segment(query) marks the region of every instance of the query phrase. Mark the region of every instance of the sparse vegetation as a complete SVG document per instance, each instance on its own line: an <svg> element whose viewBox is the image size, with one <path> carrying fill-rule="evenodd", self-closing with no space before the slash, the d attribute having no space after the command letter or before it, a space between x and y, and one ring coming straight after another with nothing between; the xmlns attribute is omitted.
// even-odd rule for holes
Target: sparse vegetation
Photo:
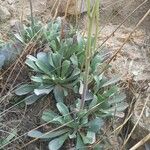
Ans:
<svg viewBox="0 0 150 150"><path fill-rule="evenodd" d="M27 144L21 144L21 149L37 140L43 143L43 148L48 148L49 150L70 149L83 150L92 149L97 150L104 149L108 149L111 143L108 139L107 131L111 131L111 136L114 132L118 137L118 135L130 117L132 105L128 104L126 99L127 97L124 89L125 83L122 83L122 77L112 69L111 62L117 55L121 49L118 50L108 60L107 55L102 49L98 50L99 18L99 0L95 1L92 6L90 0L86 0L87 14L87 31L86 35L68 23L64 24L65 17L52 18L49 22L43 23L33 17L32 3L30 0L31 19L31 23L27 24L21 24L18 32L9 34L10 38L7 42L0 40L0 68L3 72L4 87L2 89L0 103L7 99L8 103L6 105L2 103L6 110L3 110L0 106L0 128L7 130L9 129L3 124L4 116L10 109L18 107L22 111L24 108L23 119L25 118L27 109L37 110L39 111L34 117L39 121L35 123L33 122L35 128L31 127L23 135L21 131L17 130L18 125L14 129L4 133L0 139L0 149L4 149L16 140L20 140L24 136L28 140ZM125 118L123 123L115 129L115 122L119 118ZM125 40L121 47L122 48L124 45L141 22L140 21L134 29ZM22 66L16 78L15 76L14 78L13 71L18 71L17 65ZM19 81L16 81L22 71L25 77L23 81L21 77ZM9 79L14 80L11 88L9 90L8 88ZM46 101L46 105L43 106L38 110L38 107ZM125 117L125 111L129 106L129 111L126 113L127 119ZM8 77L6 73L10 70L12 69ZM22 119L18 121L20 126ZM126 143L122 143L124 148ZM12 53L8 52L11 48ZM131 85L127 80L127 84ZM21 108L19 104L23 104ZM20 137L17 133L21 133Z"/></svg>

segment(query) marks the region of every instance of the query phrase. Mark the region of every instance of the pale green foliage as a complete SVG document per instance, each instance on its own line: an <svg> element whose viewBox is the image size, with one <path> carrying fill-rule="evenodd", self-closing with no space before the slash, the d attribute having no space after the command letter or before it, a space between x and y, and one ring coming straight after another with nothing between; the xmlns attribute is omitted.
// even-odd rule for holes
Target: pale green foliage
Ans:
<svg viewBox="0 0 150 150"><path fill-rule="evenodd" d="M79 79L80 74L80 70L78 67L78 62L75 61L78 59L74 58L77 56L73 55L70 59L65 59L62 54L61 56L58 52L52 53L54 52L47 52L49 53L44 52L40 52L39 54L38 52L37 57L30 56L32 55L27 56L26 64L36 73L33 77L32 75L31 78L32 83L23 85L15 90L16 95L27 95L28 93L28 97L25 98L26 103L29 104L36 101L37 99L46 94L48 94L52 91L53 91L56 101L63 101L64 97L68 95L68 90L71 89L73 90L74 85L75 86ZM30 100L27 98L30 97ZM32 100L31 98L32 95Z"/></svg>
<svg viewBox="0 0 150 150"><path fill-rule="evenodd" d="M29 42L34 41L38 38L39 42L42 36L43 36L43 32L44 28L43 29L43 24L40 22L35 21L35 23L33 27L29 25L30 26L23 25L25 24L21 25L20 26L19 31L18 33L14 33L14 35L15 39L19 41L24 44L28 44Z"/></svg>
<svg viewBox="0 0 150 150"><path fill-rule="evenodd" d="M85 104L83 110L80 109L81 105L81 100L80 96L82 95L83 87L83 73L85 72L84 65L85 57L86 39L77 35L62 40L59 36L57 38L49 37L49 43L52 51L46 52L39 52L36 56L28 55L25 64L30 68L32 76L30 78L32 83L22 85L15 90L16 95L25 97L24 101L29 105L46 95L53 93L55 98L57 102L56 106L59 113L56 113L51 110L44 111L42 118L45 122L49 123L54 124L60 128L56 130L45 133L36 130L28 132L28 136L45 140L49 141L48 146L50 150L56 150L61 148L67 139L73 140L74 139L76 143L76 149L88 149L88 146L94 143L99 135L101 129L104 123L104 118L112 116L123 117L124 113L122 112L129 106L124 102L125 96L121 91L114 85L121 80L119 76L114 76L111 78L106 77L105 73L99 74L103 65L106 56L100 53L96 53L91 59L88 77L88 86L85 97ZM72 94L78 93L77 100L77 104L70 107L64 103L65 98L71 89ZM94 149L98 149L100 145Z"/></svg>
<svg viewBox="0 0 150 150"><path fill-rule="evenodd" d="M56 108L54 112L51 109L43 111L42 120L48 124L53 124L56 128L45 133L38 130L33 130L28 132L28 136L44 140L49 142L48 147L51 150L60 150L64 144L69 139L76 143L74 148L77 150L87 150L97 141L100 136L101 130L103 127L106 117L123 117L124 115L123 111L129 106L124 101L126 97L115 84L121 80L119 76L106 77L104 72L101 73L105 59L105 56L98 52L94 54L96 46L98 25L96 27L95 32L95 37L92 36L93 21L98 22L98 8L99 4L98 0L94 5L92 11L90 11L90 0L87 1L89 22L88 34L88 38L81 37L79 32L74 32L73 28L69 27L70 33L65 29L62 29L62 20L59 17L56 21L52 21L46 25L36 22L32 19L32 26L24 26L20 33L15 34L15 39L24 44L34 41L38 41L39 46L48 45L49 51L43 51L39 52L35 55L28 55L25 63L28 67L30 72L30 83L26 83L20 86L14 91L16 95L23 97L26 104L29 105L49 94L53 93L56 103ZM71 106L65 103L65 99L70 91L72 95L76 98L76 102L71 100ZM6 144L15 136L11 134L8 138L1 140L1 145ZM95 150L101 149L101 145L96 145ZM66 34L62 37L62 30Z"/></svg>
<svg viewBox="0 0 150 150"><path fill-rule="evenodd" d="M33 55L28 55L27 58L26 62L25 62L34 74L34 76L31 76L31 83L27 85L27 84L21 86L15 90L16 95L24 95L26 96L24 100L28 105L33 103L37 100L46 95L52 92L54 93L55 98L57 102L63 101L64 99L68 94L68 90L74 90L74 88L77 84L79 81L81 69L80 69L84 61L85 41L86 40L78 35L71 35L67 38L61 40L59 34L60 30L60 22L59 18L56 22L50 23L44 31L45 36L47 41L50 45L51 50L48 52L39 52L36 57L32 56Z"/></svg>
<svg viewBox="0 0 150 150"><path fill-rule="evenodd" d="M80 37L78 32L65 33L65 38L61 38L61 20L59 17L56 21L50 22L47 26L39 27L32 32L33 27L27 29L27 34L23 34L28 43L35 36L36 40L36 33L40 32L42 44L47 44L49 47L49 51L36 53L36 56L28 55L25 62L31 71L31 83L22 85L15 90L15 94L19 96L23 96L27 105L29 105L46 95L53 93L56 101L56 111L49 110L43 111L42 120L48 124L53 124L56 128L53 130L43 133L37 130L33 130L28 133L28 136L45 140L49 142L48 146L50 150L56 150L61 149L67 139L75 141L75 149L80 150L86 150L90 146L95 143L98 139L106 117L123 117L124 115L123 111L129 106L124 101L126 97L125 95L116 85L120 80L119 76L106 77L105 72L101 73L106 56L98 52L94 54L92 50L95 50L97 37L93 38L91 29L92 25L91 21L89 25L89 34L87 38ZM76 102L72 102L72 105L65 104L65 99L70 91L73 96L77 99ZM99 17L93 8L92 12L92 16ZM97 145L94 150L101 149L101 145ZM88 12L89 18L93 21L89 10ZM93 6L98 9L97 5Z"/></svg>
<svg viewBox="0 0 150 150"><path fill-rule="evenodd" d="M86 149L87 145L92 144L96 141L96 134L99 133L100 128L102 127L104 123L102 119L98 117L94 117L93 119L89 119L89 116L87 108L79 112L73 111L75 112L70 112L67 106L61 102L56 105L59 112L59 114L55 113L54 112L50 110L44 111L42 118L45 122L49 122L56 125L62 126L64 127L54 132L42 133L41 132L36 130L32 131L31 131L27 134L31 137L45 139L49 140L49 149L52 150L58 150L64 143L68 138L71 139L75 139L76 143L76 149ZM80 108L75 108L78 109Z"/></svg>

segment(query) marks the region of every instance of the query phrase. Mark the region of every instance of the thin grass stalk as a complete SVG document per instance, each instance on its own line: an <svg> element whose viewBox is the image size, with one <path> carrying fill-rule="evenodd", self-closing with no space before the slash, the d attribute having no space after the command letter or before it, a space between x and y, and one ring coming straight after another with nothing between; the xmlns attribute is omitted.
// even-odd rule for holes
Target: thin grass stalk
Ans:
<svg viewBox="0 0 150 150"><path fill-rule="evenodd" d="M88 34L87 43L85 55L85 67L84 80L84 84L82 96L81 101L80 109L82 110L84 107L86 95L86 93L88 89L88 80L90 69L90 63L92 55L92 53L96 46L97 37L98 27L97 19L100 17L98 17L99 11L99 0L96 0L91 13L91 1L89 0L85 1L87 2L87 6L88 22ZM94 45L92 43L92 33L93 23L96 18L96 27L95 36L96 34Z"/></svg>
<svg viewBox="0 0 150 150"><path fill-rule="evenodd" d="M34 31L34 24L35 26L34 22L33 11L32 0L29 0L30 4L30 10L31 22L31 26L33 34L33 36L35 32Z"/></svg>

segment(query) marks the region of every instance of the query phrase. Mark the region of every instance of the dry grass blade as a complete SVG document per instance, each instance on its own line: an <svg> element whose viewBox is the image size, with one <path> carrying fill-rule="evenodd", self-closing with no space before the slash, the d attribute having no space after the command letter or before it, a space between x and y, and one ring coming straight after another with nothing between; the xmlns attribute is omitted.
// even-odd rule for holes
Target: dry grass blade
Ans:
<svg viewBox="0 0 150 150"><path fill-rule="evenodd" d="M141 146L145 144L150 138L150 133L146 136L136 144L131 148L129 149L132 150L136 150Z"/></svg>
<svg viewBox="0 0 150 150"><path fill-rule="evenodd" d="M65 126L74 121L74 119L66 123L61 126L59 126L59 127L52 130L48 132L47 132L40 137L44 136L59 129ZM94 110L104 102L102 102L98 104L91 108L87 113L89 113L93 111ZM38 138L36 138L32 140L26 144L21 148L23 148L32 143L39 139L41 137ZM50 121L46 123L40 126L39 126L36 128L32 130L31 131L35 130L48 124L52 122ZM70 113L63 116L62 117L69 115L74 113L75 112L70 112ZM26 132L26 134L27 134L27 133ZM24 135L23 134L23 136L24 136Z"/></svg>
<svg viewBox="0 0 150 150"><path fill-rule="evenodd" d="M107 139L109 139L109 137L112 137L110 136L116 133L117 133L117 135L121 132L123 128L131 118L133 114L133 111L132 113L131 108L129 108L128 113L123 123L114 130L111 132L112 133L104 137L105 133L101 136L104 138L99 139L96 143L91 146L93 148L102 142ZM141 93L139 93L139 95L135 98L138 99L139 99ZM140 89L144 89L142 88L144 87L140 88ZM137 91L138 93L139 88ZM133 103L133 99L132 102L130 103Z"/></svg>
<svg viewBox="0 0 150 150"><path fill-rule="evenodd" d="M113 134L117 132L120 132L126 123L129 121L133 114L131 113L125 120L121 125L111 132L111 134L110 134L106 137L101 136L104 138L98 140L98 141L91 146L93 148L99 144L106 139L107 139Z"/></svg>
<svg viewBox="0 0 150 150"><path fill-rule="evenodd" d="M49 134L50 133L57 131L59 129L60 129L73 122L75 120L72 120L64 124L63 125L56 128L50 131L45 133L41 136L38 137L40 138L36 138L27 143L20 148L21 149L22 149L32 143L38 140L38 139L43 137L44 136Z"/></svg>
<svg viewBox="0 0 150 150"><path fill-rule="evenodd" d="M0 149L3 148L9 144L15 141L20 139L22 137L27 135L29 133L27 132L17 137L8 143L4 145L2 146L4 147L0 147ZM45 133L44 135L43 133L43 136L50 133L55 131L61 128L70 123L74 121L75 120L72 120L66 123L62 126L58 126L60 127L54 129L50 131ZM45 126L51 123L52 121L52 120L47 122L43 124L42 124L39 126L29 131L33 131ZM99 106L104 102L102 102L94 106L90 109L89 110L87 113L91 113L93 111ZM22 148L25 147L30 144L34 142L40 138L35 138L37 139L34 139L29 142L22 147ZM71 112L61 117L65 117L74 113L74 111ZM113 132L115 132L120 128L118 128Z"/></svg>
<svg viewBox="0 0 150 150"><path fill-rule="evenodd" d="M67 14L69 6L71 1L69 0L67 0L67 5L65 11L64 20L67 16Z"/></svg>
<svg viewBox="0 0 150 150"><path fill-rule="evenodd" d="M137 7L124 19L112 33L106 38L98 48L102 47L106 42L109 38L111 38L118 29L126 22L128 18L132 16L138 9L139 11L139 8L143 6L148 0L146 0Z"/></svg>
<svg viewBox="0 0 150 150"><path fill-rule="evenodd" d="M20 139L22 137L27 135L29 133L27 132L17 137L6 144L0 147L0 149L4 148L4 147L13 142ZM33 131L45 126L52 122L52 120L47 122L43 124L42 124L39 126L29 131ZM54 129L49 132L48 132L43 135L44 137L44 135L57 130L61 128L70 123L71 123L71 121L73 122L75 120L71 120L70 122L68 122L62 126L59 127ZM32 140L28 143L23 146L24 147L25 147L29 144L30 144L35 141L39 139L35 139L33 140ZM61 117L65 117L74 113L75 112L71 112L67 114ZM60 118L59 116L58 118Z"/></svg>
<svg viewBox="0 0 150 150"><path fill-rule="evenodd" d="M137 126L143 114L145 109L150 97L148 96L144 104L143 109L142 109L139 117L137 121L131 131L126 140L125 140L123 145L122 148L122 150L127 143L132 134Z"/></svg>
<svg viewBox="0 0 150 150"><path fill-rule="evenodd" d="M131 4L135 1L133 0L131 2L130 0L130 4L129 2L124 8L119 9L115 15L113 13L107 17L109 18L105 20L107 21L105 22L112 22L122 11L127 9L130 5L133 5ZM117 3L115 3L117 2L113 3L109 6L104 8L102 11L104 11L104 14L106 9L107 11L107 7L108 9L111 5L112 7L116 4L117 6L118 1ZM104 25L103 26L99 32L101 32L105 27L107 23ZM131 12L132 14L132 11ZM127 16L128 16L128 15L127 14Z"/></svg>
<svg viewBox="0 0 150 150"><path fill-rule="evenodd" d="M8 108L2 112L0 113L0 117L4 116L9 110L15 107L24 102L24 99L22 100ZM6 95L2 97L1 102L4 101L7 96L8 95ZM56 68L50 73L52 73L58 69L59 69L62 67L60 66ZM20 71L18 73L15 79L16 81L16 78L17 78L19 73L20 73L23 68L23 65L20 69ZM13 91L16 87L12 88L11 90L11 87L9 92L13 92ZM19 85L18 83L17 87ZM21 82L20 84L22 84ZM80 52L79 51L79 53L80 53ZM77 54L78 56L78 53Z"/></svg>
<svg viewBox="0 0 150 150"><path fill-rule="evenodd" d="M2 112L0 113L0 117L4 117L2 116L6 115L7 112L13 108L24 102L24 100L22 100L12 106L8 108Z"/></svg>
<svg viewBox="0 0 150 150"><path fill-rule="evenodd" d="M128 41L137 28L140 26L145 19L150 13L150 8L145 14L136 25L135 27L130 33L125 40L121 46L114 54L107 63L104 67L101 73L103 73L111 62L117 55L122 49L124 46Z"/></svg>
<svg viewBox="0 0 150 150"><path fill-rule="evenodd" d="M11 92L12 94L15 87L16 81L18 81L25 66L24 61L25 57L33 52L37 52L36 45L40 36L39 32L34 36L38 36L36 42L33 37L28 44L24 46L25 48L19 57L10 68L4 72L2 76L7 73L9 75L4 78L5 82L1 92L0 91L0 96L6 95L0 99L0 103L4 101L4 105L6 101L4 97L7 96ZM21 134L19 134L3 146L0 145L0 149L5 149L8 145L10 146L19 141L23 140L22 144L20 142L21 148L18 149L24 149L30 144L38 140L47 134L55 132L60 129L75 121L73 118L64 123L58 126L51 126L52 120L49 121L38 126L35 124L25 131L21 132L17 132ZM112 122L102 130L102 134L96 137L96 140L90 146L86 145L88 149L93 149L100 144L111 139L111 134L118 138L122 132L123 127L128 126L129 128L128 123L132 116L134 112L132 111L134 100L138 100L137 93L137 89L132 93L136 95L135 96L129 104L128 111L126 114L126 116L122 122L124 122L120 126L116 128L113 126L115 123L115 114ZM101 74L106 70L108 66L118 55L128 41L132 38L133 34L142 23L145 19L150 13L150 8L139 20L135 25L131 32L130 31L125 40L121 43L117 49L113 54L111 58L109 58L100 74ZM126 14L126 16L120 24L119 22L117 27L116 25L112 32L107 38L103 40L101 45L97 48L101 48L106 43L107 45L107 40L111 38L122 25L138 10L144 5L148 2L148 0L144 0L132 11L131 9L130 14ZM91 45L92 40L90 39L91 35L89 34L87 38L89 38L89 48L87 48L87 60L85 64L87 70L85 76L85 78L87 74L87 79L85 79L85 90L83 93L83 100L85 99L87 88L88 90L88 75L90 71L87 64L91 65L90 64L90 55L93 55L92 50L96 50L96 39L94 47L93 49ZM121 139L121 143L123 143L118 146L122 149L127 145L129 140L131 136L141 119L145 108L150 97L147 97L139 117L133 128L127 132L123 136L125 140ZM61 0L54 0L50 15L52 20L53 21L60 13ZM99 16L98 12L94 12L99 9L98 8L90 12L90 9L87 12L89 13L89 17L95 21L94 25L97 25L95 29L95 38L98 39L98 33L99 20ZM28 135L29 130L31 131L35 130L39 130L42 128L46 132L37 138L32 138L29 142ZM150 138L150 134L149 134L132 147L130 150L135 150L147 142ZM15 105L8 105L9 108L3 109L4 111L0 113L0 118L3 116L14 107L19 106L17 105L21 103L25 100L21 100L21 101L13 103ZM65 4L66 4L65 8L63 13L64 15L62 19L67 19L68 11L70 6L71 0L67 0ZM90 114L96 111L103 102L96 104L91 108L82 116ZM106 21L111 21L121 12L119 8L115 14L109 15ZM123 2L123 0L118 0L105 7L104 10L115 5L119 2ZM61 116L64 117L68 115L73 116L74 111L70 111L70 104L66 106L69 108L68 114ZM125 10L127 6L129 6L135 0L130 0L128 4L126 4L124 8L118 7ZM20 122L26 117L26 112L27 106L26 106L24 114ZM36 119L39 119L41 112L35 115ZM22 124L17 125L19 126L15 126L19 131ZM78 20L79 14L76 13L76 24ZM62 34L64 27L63 22L61 22ZM7 92L7 88L11 80L12 83ZM21 66L16 74L16 70L17 66ZM81 104L81 109L84 109L84 100L82 106ZM11 77L15 74L13 82ZM96 15L91 18L92 13ZM44 109L48 107L47 103ZM29 114L32 121L32 115ZM128 90L132 90L132 87L128 89ZM89 33L92 33L90 30L89 28ZM89 2L92 0L86 0ZM77 0L76 1L76 5L77 7ZM90 7L90 2L89 4L89 9ZM96 8L100 6L96 7L97 5L94 7ZM104 29L102 27L101 31ZM22 126L20 130L22 131ZM43 111L43 107L41 110ZM75 119L77 118L79 117L75 117ZM75 141L71 139L71 141ZM91 26L92 28L92 21ZM22 83L23 81L19 82ZM23 19L23 13L22 16ZM31 10L32 12L32 7Z"/></svg>

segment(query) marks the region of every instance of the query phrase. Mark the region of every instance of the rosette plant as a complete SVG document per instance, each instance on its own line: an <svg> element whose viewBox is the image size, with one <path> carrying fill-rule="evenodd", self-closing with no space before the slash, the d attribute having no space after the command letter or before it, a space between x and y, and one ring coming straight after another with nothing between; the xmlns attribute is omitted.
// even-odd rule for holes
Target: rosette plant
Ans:
<svg viewBox="0 0 150 150"><path fill-rule="evenodd" d="M80 70L78 67L78 60L75 55L71 55L70 59L65 59L60 53L56 52L55 53L51 52L39 52L36 57L29 55L28 54L27 59L25 63L31 68L34 73L34 74L31 78L31 83L29 84L25 84L16 89L15 92L16 95L22 95L26 96L24 101L28 104L31 104L40 98L52 92L54 93L54 96L57 102L63 101L65 96L67 96L69 88L73 90L74 84L75 86L78 81L80 76Z"/></svg>
<svg viewBox="0 0 150 150"><path fill-rule="evenodd" d="M90 118L91 113L88 113L88 109L84 109L81 111L77 111L80 109L79 102L76 107L73 111L69 111L68 107L64 104L60 102L56 104L58 110L58 114L50 110L44 111L43 115L42 116L42 120L43 120L48 123L54 124L56 128L55 129L54 131L52 130L46 133L43 133L37 130L30 131L27 135L34 138L38 138L44 140L49 141L49 142L48 146L50 150L57 150L61 148L67 139L68 140L72 140L76 143L74 148L78 150L84 150L88 149L88 147L96 141L97 136L100 132L100 130L104 124L103 120L99 117L94 116ZM56 130L58 126L59 130Z"/></svg>
<svg viewBox="0 0 150 150"><path fill-rule="evenodd" d="M81 103L81 99L78 99L75 105L76 106L72 105L69 107L64 104L65 103L60 102L56 104L56 111L53 111L50 109L44 111L42 116L42 120L52 127L56 127L44 133L39 130L33 130L29 132L28 131L28 136L34 138L43 140L48 142L48 148L51 150L57 150L61 149L64 145L66 141L70 141L71 139L74 144L73 148L77 150L87 150L92 147L93 149L97 150L101 148L101 145L98 145L94 146L94 143L100 138L101 134L101 130L103 127L105 119L109 117L123 117L123 111L128 107L127 103L123 101L126 98L124 93L118 93L118 89L114 86L108 90L104 90L103 94L97 93L97 95L94 95L90 93L88 93L89 97L88 98L85 102L84 108L82 110L80 109Z"/></svg>

